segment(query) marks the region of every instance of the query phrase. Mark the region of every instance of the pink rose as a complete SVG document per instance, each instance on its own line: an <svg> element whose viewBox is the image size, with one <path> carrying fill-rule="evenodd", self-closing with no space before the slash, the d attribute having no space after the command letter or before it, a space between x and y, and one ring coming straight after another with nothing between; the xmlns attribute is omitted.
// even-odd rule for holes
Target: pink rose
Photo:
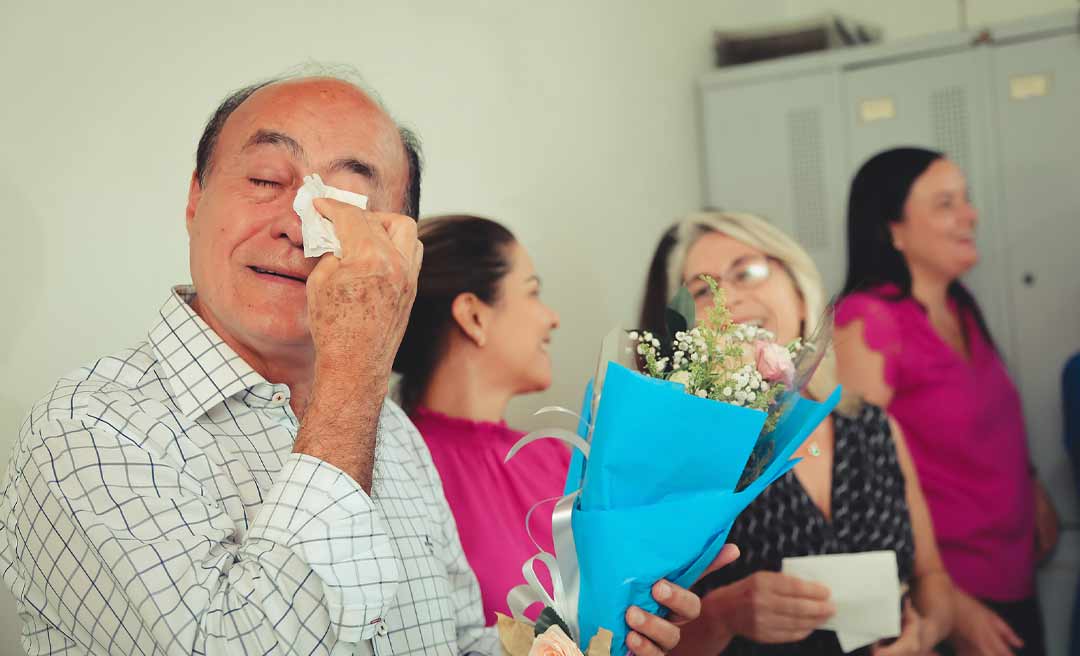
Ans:
<svg viewBox="0 0 1080 656"><path fill-rule="evenodd" d="M784 383L790 387L794 381L795 369L790 352L785 347L773 342L763 341L756 341L754 345L756 354L756 368L765 380L774 383Z"/></svg>
<svg viewBox="0 0 1080 656"><path fill-rule="evenodd" d="M536 637L529 651L528 656L582 656L581 650L566 634L558 625L552 625L542 634Z"/></svg>

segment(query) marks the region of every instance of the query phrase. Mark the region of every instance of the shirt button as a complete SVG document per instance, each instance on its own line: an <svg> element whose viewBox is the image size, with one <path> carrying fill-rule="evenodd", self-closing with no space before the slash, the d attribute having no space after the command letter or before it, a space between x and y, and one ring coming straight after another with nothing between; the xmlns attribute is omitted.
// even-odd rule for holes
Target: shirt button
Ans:
<svg viewBox="0 0 1080 656"><path fill-rule="evenodd" d="M389 633L387 625L384 621L380 621L377 627L377 635L384 637Z"/></svg>
<svg viewBox="0 0 1080 656"><path fill-rule="evenodd" d="M275 392L271 398L272 403L276 405L283 405L286 401L286 395L282 392Z"/></svg>

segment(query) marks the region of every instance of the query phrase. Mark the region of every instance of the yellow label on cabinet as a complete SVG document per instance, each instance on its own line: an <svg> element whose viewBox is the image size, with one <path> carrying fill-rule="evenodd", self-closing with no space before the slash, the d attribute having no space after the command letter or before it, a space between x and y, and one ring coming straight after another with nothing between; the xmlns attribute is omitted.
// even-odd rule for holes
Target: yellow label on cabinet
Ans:
<svg viewBox="0 0 1080 656"><path fill-rule="evenodd" d="M896 115L896 109L894 100L890 97L881 97L862 100L859 104L859 117L861 123L870 123L876 121L893 119Z"/></svg>
<svg viewBox="0 0 1080 656"><path fill-rule="evenodd" d="M1029 98L1048 96L1050 89L1050 75L1046 74L1031 74L1025 75L1012 76L1009 81L1009 86L1010 98L1014 100L1025 100Z"/></svg>

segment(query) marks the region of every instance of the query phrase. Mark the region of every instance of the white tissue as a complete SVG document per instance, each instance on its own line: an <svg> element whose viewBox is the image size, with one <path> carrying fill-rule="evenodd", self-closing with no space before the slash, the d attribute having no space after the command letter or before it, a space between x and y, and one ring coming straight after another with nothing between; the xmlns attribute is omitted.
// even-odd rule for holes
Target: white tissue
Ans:
<svg viewBox="0 0 1080 656"><path fill-rule="evenodd" d="M326 185L317 173L304 177L304 183L298 190L293 203L293 209L301 219L304 254L306 258L319 257L327 252L341 258L341 246L334 230L333 223L317 212L313 205L314 198L329 198L353 205L363 209L367 207L367 196Z"/></svg>
<svg viewBox="0 0 1080 656"><path fill-rule="evenodd" d="M885 551L786 558L782 560L782 573L823 584L831 590L830 601L836 606L836 614L818 628L835 631L842 650L847 653L885 638L898 637L901 631L901 592L895 551Z"/></svg>

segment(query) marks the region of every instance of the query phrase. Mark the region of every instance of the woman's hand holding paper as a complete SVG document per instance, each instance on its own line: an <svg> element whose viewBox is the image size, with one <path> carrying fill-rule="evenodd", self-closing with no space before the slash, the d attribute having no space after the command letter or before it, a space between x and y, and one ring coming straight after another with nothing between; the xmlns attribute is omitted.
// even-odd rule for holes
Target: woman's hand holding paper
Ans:
<svg viewBox="0 0 1080 656"><path fill-rule="evenodd" d="M825 586L788 575L769 571L760 571L734 583L714 589L703 600L703 613L731 636L739 635L759 643L778 643L795 642L805 638L835 613L835 608L829 600L830 592Z"/></svg>

